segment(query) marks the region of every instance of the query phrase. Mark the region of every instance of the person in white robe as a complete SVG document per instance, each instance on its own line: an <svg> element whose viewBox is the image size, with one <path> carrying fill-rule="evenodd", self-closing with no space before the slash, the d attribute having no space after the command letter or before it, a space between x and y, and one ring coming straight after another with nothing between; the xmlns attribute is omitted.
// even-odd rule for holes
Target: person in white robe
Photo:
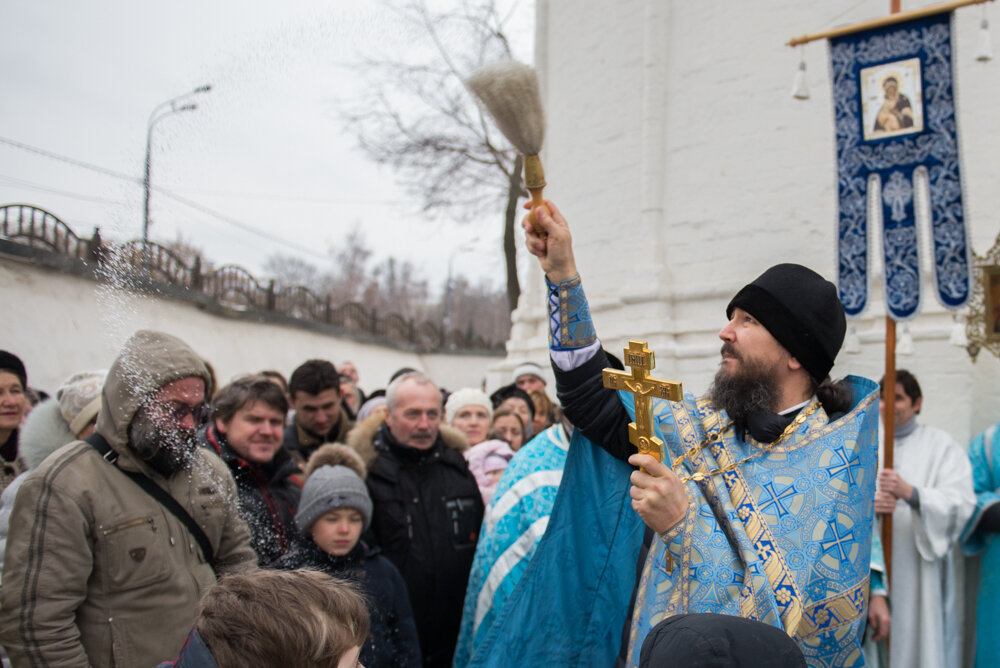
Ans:
<svg viewBox="0 0 1000 668"><path fill-rule="evenodd" d="M917 416L922 406L922 394L916 378L906 370L898 370L894 406L895 417L894 468L880 470L874 510L879 514L892 513L891 585L892 625L889 654L892 665L914 668L946 668L960 665L958 614L955 604L954 547L975 507L971 465L964 449L945 431L917 423ZM881 409L887 410L883 391Z"/></svg>

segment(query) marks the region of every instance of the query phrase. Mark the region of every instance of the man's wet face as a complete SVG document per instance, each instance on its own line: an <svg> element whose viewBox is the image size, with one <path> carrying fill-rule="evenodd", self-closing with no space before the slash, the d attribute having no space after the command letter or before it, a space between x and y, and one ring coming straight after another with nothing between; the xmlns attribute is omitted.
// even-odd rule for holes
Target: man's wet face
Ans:
<svg viewBox="0 0 1000 668"><path fill-rule="evenodd" d="M187 467L190 463L196 444L195 434L198 427L204 422L208 412L205 402L205 382L196 376L177 380L165 385L149 397L137 411L129 427L129 445L138 456L149 464L154 470L167 477Z"/></svg>

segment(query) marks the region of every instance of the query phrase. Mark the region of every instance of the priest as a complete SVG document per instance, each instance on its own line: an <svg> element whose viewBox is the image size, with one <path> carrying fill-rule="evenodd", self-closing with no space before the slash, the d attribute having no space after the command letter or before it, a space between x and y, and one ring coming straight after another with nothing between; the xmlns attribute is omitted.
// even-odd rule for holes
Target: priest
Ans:
<svg viewBox="0 0 1000 668"><path fill-rule="evenodd" d="M875 383L858 377L835 383L828 377L846 331L845 317L833 285L800 265L777 265L742 289L728 305L719 373L706 397L685 396L679 401L654 400L653 425L663 444L660 458L638 453L628 439L628 422L635 420L632 395L604 388L601 369L607 365L575 265L568 223L551 202L533 211L546 234L543 238L525 221L528 248L539 260L547 278L551 353L560 403L576 428L550 523L532 562L489 634L475 651L469 665L612 665L637 665L644 637L662 620L677 614L707 612L743 616L780 628L798 644L810 666L864 666L860 645L866 610L877 453Z"/></svg>

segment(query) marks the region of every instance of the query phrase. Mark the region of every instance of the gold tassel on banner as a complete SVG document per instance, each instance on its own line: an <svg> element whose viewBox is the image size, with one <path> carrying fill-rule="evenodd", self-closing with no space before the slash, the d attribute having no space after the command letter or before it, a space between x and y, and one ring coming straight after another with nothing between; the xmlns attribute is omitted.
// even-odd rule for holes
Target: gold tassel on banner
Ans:
<svg viewBox="0 0 1000 668"><path fill-rule="evenodd" d="M806 79L806 63L804 57L804 49L803 47L801 58L794 80L791 94L794 99L802 100L806 100L810 99L810 95Z"/></svg>
<svg viewBox="0 0 1000 668"><path fill-rule="evenodd" d="M984 5L983 10L983 17L980 25L979 36L976 60L980 62L987 62L992 60L993 56L991 36L989 29L989 23L986 14L986 8Z"/></svg>

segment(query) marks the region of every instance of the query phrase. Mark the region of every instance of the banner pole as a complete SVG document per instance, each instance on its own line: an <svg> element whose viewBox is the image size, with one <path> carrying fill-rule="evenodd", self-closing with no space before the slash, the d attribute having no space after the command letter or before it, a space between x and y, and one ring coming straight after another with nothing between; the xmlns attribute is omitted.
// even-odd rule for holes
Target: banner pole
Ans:
<svg viewBox="0 0 1000 668"><path fill-rule="evenodd" d="M896 324L890 315L886 314L886 323L885 371L883 388L884 469L894 469L895 392L896 378ZM892 523L893 515L890 513L883 516L882 529L883 553L886 571L886 585L888 589L892 573ZM901 0L890 0L890 14L898 14L901 10ZM891 635L886 640L886 668L891 667L890 641Z"/></svg>
<svg viewBox="0 0 1000 668"><path fill-rule="evenodd" d="M895 0L890 0L895 8L890 16L870 20L847 26L843 26L815 33L792 38L787 42L787 46L794 47L818 40L846 35L874 28L884 27L908 20L949 12L962 7L994 1L995 0L958 0L916 9L901 13Z"/></svg>
<svg viewBox="0 0 1000 668"><path fill-rule="evenodd" d="M894 450L896 363L896 324L890 315L886 315L885 370L882 395L883 439L883 469L894 469ZM881 533L887 590L892 577L892 513L882 515ZM886 666L892 665L889 650L889 638L886 637Z"/></svg>

